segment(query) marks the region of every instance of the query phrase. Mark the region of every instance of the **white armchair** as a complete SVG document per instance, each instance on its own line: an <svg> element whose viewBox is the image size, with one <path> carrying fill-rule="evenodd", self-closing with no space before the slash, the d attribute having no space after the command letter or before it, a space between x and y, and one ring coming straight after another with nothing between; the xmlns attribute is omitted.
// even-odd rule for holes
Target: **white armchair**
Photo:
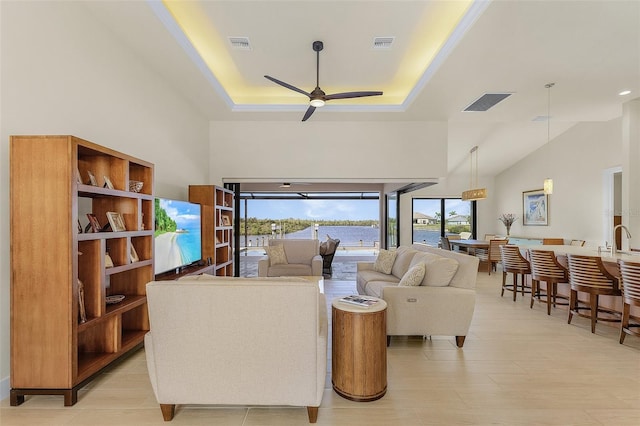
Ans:
<svg viewBox="0 0 640 426"><path fill-rule="evenodd" d="M319 253L319 241L314 239L271 239L267 248L267 256L259 260L258 265L258 277L295 276L322 276L323 272L323 260ZM269 252L276 246L281 246L284 250L284 258L276 259L277 256L269 256Z"/></svg>

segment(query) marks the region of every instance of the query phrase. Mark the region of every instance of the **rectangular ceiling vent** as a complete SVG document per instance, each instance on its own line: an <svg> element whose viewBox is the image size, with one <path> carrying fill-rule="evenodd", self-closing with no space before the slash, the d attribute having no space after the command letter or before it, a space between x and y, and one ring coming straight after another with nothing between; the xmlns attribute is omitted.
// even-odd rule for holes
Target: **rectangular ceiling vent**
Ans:
<svg viewBox="0 0 640 426"><path fill-rule="evenodd" d="M390 49L395 39L395 37L375 37L373 41L373 48L376 49Z"/></svg>
<svg viewBox="0 0 640 426"><path fill-rule="evenodd" d="M465 108L464 111L477 112L482 112L488 110L512 94L510 93L486 93L479 98L470 105Z"/></svg>
<svg viewBox="0 0 640 426"><path fill-rule="evenodd" d="M251 50L250 42L249 41L248 37L228 37L229 41L231 45L234 49L243 50Z"/></svg>

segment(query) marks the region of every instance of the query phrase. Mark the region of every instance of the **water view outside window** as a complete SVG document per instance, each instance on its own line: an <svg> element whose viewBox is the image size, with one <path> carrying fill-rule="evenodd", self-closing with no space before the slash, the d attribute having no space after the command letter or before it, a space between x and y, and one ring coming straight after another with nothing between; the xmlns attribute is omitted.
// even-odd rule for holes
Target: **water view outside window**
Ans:
<svg viewBox="0 0 640 426"><path fill-rule="evenodd" d="M359 251L367 251L371 253L380 247L379 199L251 199L247 198L240 201L240 248L243 255L264 255L264 246L268 245L268 240L272 238L302 239L317 238L322 242L329 237L340 240L338 255L345 251L355 254Z"/></svg>
<svg viewBox="0 0 640 426"><path fill-rule="evenodd" d="M426 244L437 247L441 236L458 236L462 232L472 232L471 225L472 221L471 210L471 202L458 199L422 198L413 198L413 242Z"/></svg>

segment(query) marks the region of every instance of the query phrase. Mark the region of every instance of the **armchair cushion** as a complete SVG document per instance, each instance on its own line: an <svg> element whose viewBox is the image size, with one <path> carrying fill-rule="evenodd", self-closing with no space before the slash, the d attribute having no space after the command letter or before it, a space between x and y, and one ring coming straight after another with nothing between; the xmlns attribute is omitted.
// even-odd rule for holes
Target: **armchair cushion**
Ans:
<svg viewBox="0 0 640 426"><path fill-rule="evenodd" d="M401 286L418 286L422 283L425 273L425 263L421 262L411 267L403 276L398 285Z"/></svg>
<svg viewBox="0 0 640 426"><path fill-rule="evenodd" d="M392 269L396 256L396 252L383 249L380 249L379 253L375 261L374 266L374 270L386 274L391 274Z"/></svg>
<svg viewBox="0 0 640 426"><path fill-rule="evenodd" d="M270 246L266 248L267 253L270 262L270 266L278 265L283 264L288 264L287 257L283 245L273 245L275 246Z"/></svg>

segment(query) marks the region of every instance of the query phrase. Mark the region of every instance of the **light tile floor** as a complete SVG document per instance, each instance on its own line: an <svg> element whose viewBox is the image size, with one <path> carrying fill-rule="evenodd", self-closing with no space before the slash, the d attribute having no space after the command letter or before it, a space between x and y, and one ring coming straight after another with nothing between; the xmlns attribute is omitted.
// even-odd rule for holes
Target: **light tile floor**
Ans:
<svg viewBox="0 0 640 426"><path fill-rule="evenodd" d="M539 303L529 310L528 299L511 300L510 296L500 297L500 274L479 273L476 310L470 332L463 349L457 349L453 337L434 337L430 340L417 337L393 339L388 351L388 392L382 399L373 402L359 403L346 400L331 390L329 352L327 385L318 418L318 425L578 425L640 425L640 339L628 335L624 345L618 344L618 328L599 323L595 335L590 333L588 320L575 317L571 325L566 324L566 310L558 307L547 317L545 305ZM28 396L26 402L18 407L10 407L7 399L0 402L0 425L165 425L149 383L143 349L104 373L79 392L79 401L74 407L64 407L61 396ZM246 407L178 406L172 425L308 425L306 409L295 407ZM332 280L324 282L327 299L352 293L356 290L354 281Z"/></svg>

